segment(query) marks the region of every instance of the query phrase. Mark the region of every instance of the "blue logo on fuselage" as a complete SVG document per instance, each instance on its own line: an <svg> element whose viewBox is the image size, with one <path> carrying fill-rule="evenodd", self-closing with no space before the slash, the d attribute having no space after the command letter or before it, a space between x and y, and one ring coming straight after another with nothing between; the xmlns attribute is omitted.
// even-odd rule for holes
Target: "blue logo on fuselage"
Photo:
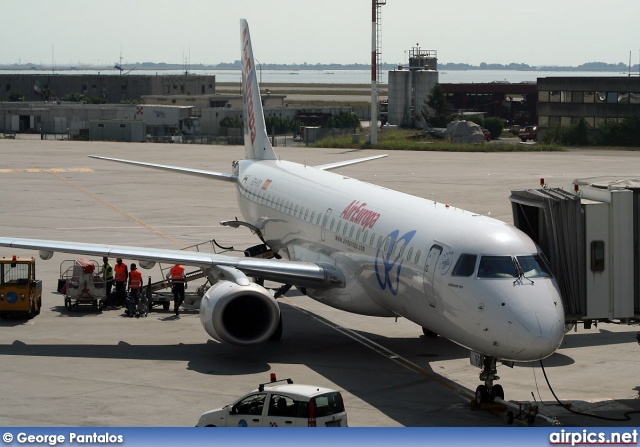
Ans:
<svg viewBox="0 0 640 447"><path fill-rule="evenodd" d="M398 291L401 269L403 261L400 258L400 247L410 242L416 233L416 230L409 231L399 238L399 230L395 230L388 235L382 242L376 254L375 265L375 269L378 282L383 291L388 287L392 294L396 295ZM393 251L398 243L398 252L394 258ZM387 251L383 251L385 246L387 246Z"/></svg>

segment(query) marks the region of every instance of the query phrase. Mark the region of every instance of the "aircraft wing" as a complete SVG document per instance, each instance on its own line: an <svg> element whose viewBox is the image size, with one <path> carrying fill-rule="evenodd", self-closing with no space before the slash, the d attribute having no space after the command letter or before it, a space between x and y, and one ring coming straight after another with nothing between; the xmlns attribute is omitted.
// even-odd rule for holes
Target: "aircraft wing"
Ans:
<svg viewBox="0 0 640 447"><path fill-rule="evenodd" d="M344 286L344 280L339 271L330 265L285 260L253 258L220 254L171 249L157 249L129 246L83 243L61 241L20 238L0 237L0 246L32 250L39 250L45 254L49 252L60 252L96 256L122 257L126 259L167 263L176 263L204 268L224 267L237 269L250 276L292 285L317 289L324 289ZM49 258L43 255L44 260Z"/></svg>
<svg viewBox="0 0 640 447"><path fill-rule="evenodd" d="M322 170L330 170L342 167L373 160L381 158L387 157L387 154L379 155L350 160L332 163L316 166L315 167Z"/></svg>
<svg viewBox="0 0 640 447"><path fill-rule="evenodd" d="M217 172L172 166L159 164L149 163L113 158L89 155L90 158L112 161L127 164L136 165L180 173L197 176L200 176L208 178L214 178L233 182L237 181L237 176L230 174Z"/></svg>

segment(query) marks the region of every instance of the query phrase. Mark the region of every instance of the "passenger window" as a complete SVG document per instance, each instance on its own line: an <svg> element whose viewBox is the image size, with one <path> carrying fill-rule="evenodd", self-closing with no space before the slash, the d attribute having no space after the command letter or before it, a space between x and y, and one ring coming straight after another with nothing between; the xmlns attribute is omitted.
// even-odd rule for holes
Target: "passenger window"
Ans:
<svg viewBox="0 0 640 447"><path fill-rule="evenodd" d="M468 277L474 274L477 257L477 255L473 254L462 254L459 258L452 272L452 276L464 277Z"/></svg>
<svg viewBox="0 0 640 447"><path fill-rule="evenodd" d="M336 233L339 233L340 232L341 224L343 222L339 221L336 229ZM333 227L333 222L332 225Z"/></svg>
<svg viewBox="0 0 640 447"><path fill-rule="evenodd" d="M515 264L511 256L482 256L480 262L478 273L478 277L483 278L516 278L518 276Z"/></svg>
<svg viewBox="0 0 640 447"><path fill-rule="evenodd" d="M421 253L421 250L418 250L416 254L415 260L415 264L418 264L419 262L420 257Z"/></svg>
<svg viewBox="0 0 640 447"><path fill-rule="evenodd" d="M349 233L349 238L352 238L354 230L354 225L352 225Z"/></svg>
<svg viewBox="0 0 640 447"><path fill-rule="evenodd" d="M413 251L413 247L411 247L408 252L407 257L407 261L411 261L410 260L412 256Z"/></svg>
<svg viewBox="0 0 640 447"><path fill-rule="evenodd" d="M233 406L236 414L253 415L261 415L263 410L266 397L265 393L251 395L245 398Z"/></svg>
<svg viewBox="0 0 640 447"><path fill-rule="evenodd" d="M270 399L268 415L270 416L291 417L296 417L298 414L299 408L299 402L295 401L289 397L281 395L273 394Z"/></svg>
<svg viewBox="0 0 640 447"><path fill-rule="evenodd" d="M332 231L334 227L335 219L336 218L332 218L330 226L330 231Z"/></svg>

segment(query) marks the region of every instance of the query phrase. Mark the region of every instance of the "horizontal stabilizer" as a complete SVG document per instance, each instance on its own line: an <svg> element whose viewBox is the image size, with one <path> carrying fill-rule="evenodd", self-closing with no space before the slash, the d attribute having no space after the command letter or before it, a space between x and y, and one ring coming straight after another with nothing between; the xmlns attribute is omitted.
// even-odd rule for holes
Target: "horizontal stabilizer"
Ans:
<svg viewBox="0 0 640 447"><path fill-rule="evenodd" d="M89 155L90 158L112 161L127 164L147 167L190 175L212 178L234 182L237 181L237 176L231 174L187 168L165 165L126 160L99 156Z"/></svg>
<svg viewBox="0 0 640 447"><path fill-rule="evenodd" d="M387 157L387 154L378 155L345 161L338 162L317 166L315 167L322 170L330 170L342 167L351 165L365 162L381 158Z"/></svg>

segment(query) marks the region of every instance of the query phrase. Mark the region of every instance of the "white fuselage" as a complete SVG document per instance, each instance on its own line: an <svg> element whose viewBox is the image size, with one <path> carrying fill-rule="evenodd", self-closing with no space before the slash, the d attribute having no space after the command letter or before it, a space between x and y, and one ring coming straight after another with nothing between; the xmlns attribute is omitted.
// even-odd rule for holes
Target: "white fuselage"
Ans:
<svg viewBox="0 0 640 447"><path fill-rule="evenodd" d="M534 279L482 278L475 273L468 276L452 275L453 267L462 254L515 256L538 254L539 250L529 237L514 227L494 219L308 166L277 160L243 160L238 163L238 201L245 219L261 230L268 246L294 260L336 265L344 274L347 286L323 291L306 290L309 296L330 306L359 314L391 317L402 316L471 350L505 360L528 361L540 359L552 354L561 343L564 331L564 312L556 280L550 277Z"/></svg>

